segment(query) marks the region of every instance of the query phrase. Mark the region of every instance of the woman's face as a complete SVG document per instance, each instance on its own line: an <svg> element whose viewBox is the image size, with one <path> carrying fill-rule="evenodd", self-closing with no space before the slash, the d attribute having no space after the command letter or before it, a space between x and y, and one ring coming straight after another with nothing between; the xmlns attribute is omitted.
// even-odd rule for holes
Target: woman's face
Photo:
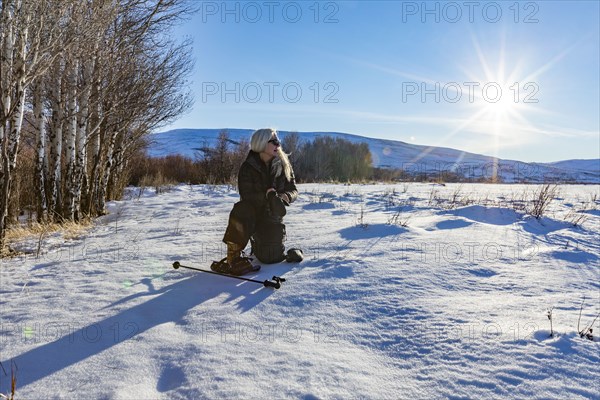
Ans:
<svg viewBox="0 0 600 400"><path fill-rule="evenodd" d="M268 141L267 146L265 150L265 152L271 156L276 156L278 155L278 151L280 147L280 143L278 138L276 135L272 135L271 139Z"/></svg>

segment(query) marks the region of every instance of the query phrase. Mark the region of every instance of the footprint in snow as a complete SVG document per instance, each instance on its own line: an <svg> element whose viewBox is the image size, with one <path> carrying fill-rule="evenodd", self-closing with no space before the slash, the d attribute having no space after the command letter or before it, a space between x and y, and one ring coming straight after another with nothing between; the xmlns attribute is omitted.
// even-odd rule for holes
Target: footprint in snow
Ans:
<svg viewBox="0 0 600 400"><path fill-rule="evenodd" d="M468 270L466 271L475 276L482 277L491 277L496 275L498 274L494 271L487 269L481 268L483 269L474 269Z"/></svg>
<svg viewBox="0 0 600 400"><path fill-rule="evenodd" d="M169 391L177 388L183 385L187 381L186 376L182 368L171 364L170 364L163 368L157 384L157 390L161 392Z"/></svg>

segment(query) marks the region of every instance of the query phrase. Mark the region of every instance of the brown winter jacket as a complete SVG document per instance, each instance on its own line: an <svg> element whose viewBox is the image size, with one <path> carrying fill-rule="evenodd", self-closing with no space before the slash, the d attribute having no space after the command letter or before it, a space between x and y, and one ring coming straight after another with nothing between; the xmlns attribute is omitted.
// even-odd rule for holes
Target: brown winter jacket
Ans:
<svg viewBox="0 0 600 400"><path fill-rule="evenodd" d="M273 160L268 166L261 160L259 154L251 150L246 159L240 168L238 176L238 187L240 195L242 201L248 201L254 206L257 211L270 213L266 193L269 188L274 188L279 195L286 193L291 203L295 201L298 195L293 172L290 180L288 181L283 173L276 177L271 170L271 164L278 161Z"/></svg>

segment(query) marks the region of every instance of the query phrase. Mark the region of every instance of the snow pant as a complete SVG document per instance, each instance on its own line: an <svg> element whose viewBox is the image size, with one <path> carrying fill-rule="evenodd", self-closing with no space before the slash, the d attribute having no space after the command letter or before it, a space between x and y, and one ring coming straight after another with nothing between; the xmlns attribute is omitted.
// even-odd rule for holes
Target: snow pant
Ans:
<svg viewBox="0 0 600 400"><path fill-rule="evenodd" d="M286 236L285 226L282 222L282 217L272 217L267 210L258 210L248 202L241 201L235 204L230 214L227 228L223 240L226 243L234 243L240 245L243 249L250 240L253 253L260 261L267 264L280 262L285 259L285 248L284 244Z"/></svg>

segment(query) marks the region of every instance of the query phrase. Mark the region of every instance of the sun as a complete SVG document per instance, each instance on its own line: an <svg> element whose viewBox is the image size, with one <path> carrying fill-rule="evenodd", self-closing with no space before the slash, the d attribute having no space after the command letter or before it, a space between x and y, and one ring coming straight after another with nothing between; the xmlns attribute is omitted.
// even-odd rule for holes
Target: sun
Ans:
<svg viewBox="0 0 600 400"><path fill-rule="evenodd" d="M479 45L477 39L473 36L473 49L478 61L470 66L476 70L464 70L469 81L477 83L477 88L473 92L473 100L467 107L468 118L454 133L463 130L473 130L483 132L493 136L494 149L492 151L497 155L500 148L508 144L516 145L527 141L527 135L535 131L530 120L532 114L541 111L536 107L539 88L535 80L537 74L541 72L543 68L531 74L525 73L526 66L524 60L520 58L508 59L503 44L494 53L484 52Z"/></svg>
<svg viewBox="0 0 600 400"><path fill-rule="evenodd" d="M463 69L465 80L462 86L463 101L460 105L462 118L458 118L455 125L441 138L437 146L451 140L458 134L470 134L473 141L496 161L500 155L500 149L510 146L521 146L529 140L528 136L537 131L530 121L533 112L540 112L534 104L527 104L536 93L534 78L541 70L536 71L532 74L524 73L528 68L524 60L519 57L507 59L503 44L491 51L483 52L475 36L473 36L473 50L471 54L475 56L475 60L471 59L467 67L458 65L458 69ZM498 166L494 161L491 171L491 179L496 180ZM414 160L419 160L430 151L424 149ZM453 86L448 83L446 87Z"/></svg>
<svg viewBox="0 0 600 400"><path fill-rule="evenodd" d="M503 119L518 112L518 103L516 103L508 96L503 93L503 95L497 99L494 99L494 101L486 100L487 104L485 107L487 112L494 120L498 120Z"/></svg>
<svg viewBox="0 0 600 400"><path fill-rule="evenodd" d="M511 122L516 123L524 118L526 108L523 103L519 103L519 93L515 91L519 84L518 82L510 82L500 78L489 77L488 79L492 79L493 86L487 86L494 88L482 93L482 97L478 99L478 107L481 111L480 119L489 123L495 126L504 125Z"/></svg>
<svg viewBox="0 0 600 400"><path fill-rule="evenodd" d="M539 126L540 115L546 115L550 112L538 101L543 92L538 83L542 74L551 69L577 45L575 43L541 64L531 64L532 58L517 46L510 47L508 51L503 38L493 46L480 47L478 38L473 34L471 37L473 46L462 62L457 63L456 68L463 72L463 82L444 82L444 94L450 103L458 103L459 109L454 111L453 117L439 122L449 127L444 135L440 137L435 146L442 146L460 135L477 147L479 152L499 159L501 150L506 148L522 147L534 142L539 134L545 134L546 130ZM434 147L428 147L410 161L417 162L428 154ZM435 79L421 77L422 81L432 84L437 83ZM547 77L543 82L548 83Z"/></svg>

